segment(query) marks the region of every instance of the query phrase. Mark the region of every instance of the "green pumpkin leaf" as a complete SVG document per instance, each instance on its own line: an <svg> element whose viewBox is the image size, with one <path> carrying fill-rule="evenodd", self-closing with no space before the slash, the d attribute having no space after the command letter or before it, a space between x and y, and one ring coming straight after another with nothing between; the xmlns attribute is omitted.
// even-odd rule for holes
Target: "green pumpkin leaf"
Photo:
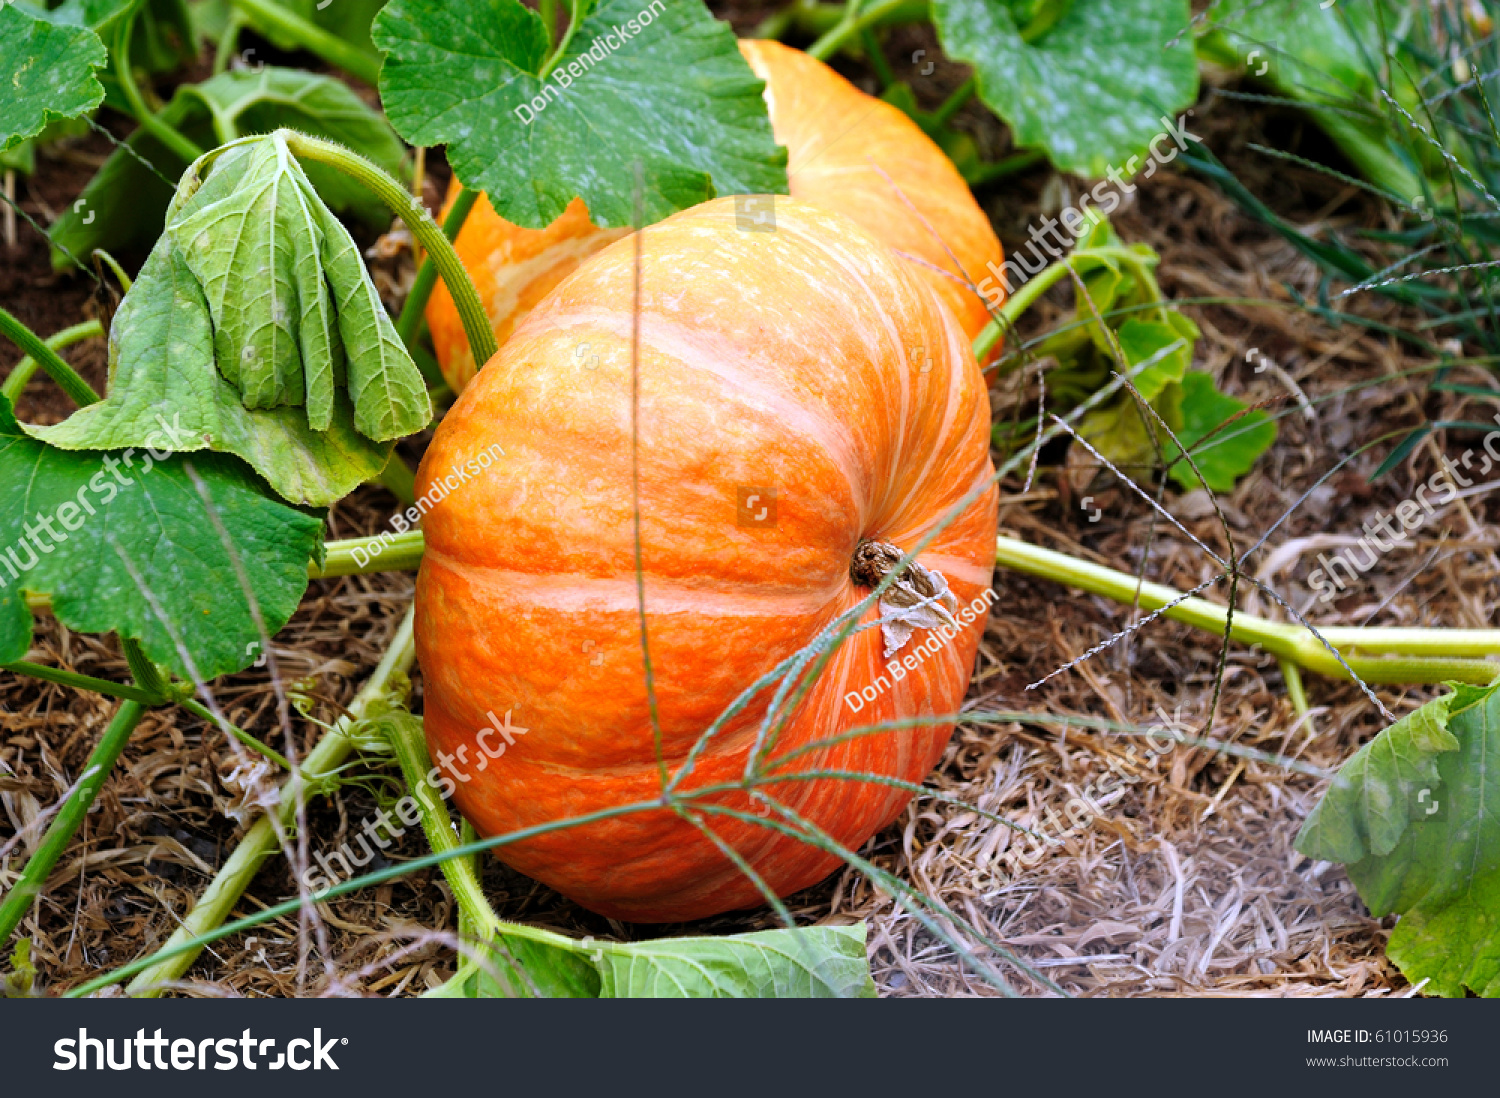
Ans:
<svg viewBox="0 0 1500 1098"><path fill-rule="evenodd" d="M1150 139L1165 131L1164 115L1172 119L1197 96L1198 80L1188 0L1076 0L1031 43L1024 38L1013 7L1002 0L934 0L933 16L945 53L974 67L979 97L1013 128L1016 146L1045 150L1055 167L1089 177L1103 177L1113 166L1129 178L1140 166L1130 167L1130 157L1146 161Z"/></svg>
<svg viewBox="0 0 1500 1098"><path fill-rule="evenodd" d="M1182 427L1175 432L1203 476L1202 482L1187 461L1175 461L1180 452L1170 439L1164 439L1163 452L1171 464L1170 475L1186 491L1205 486L1215 492L1230 492L1238 478L1250 470L1260 455L1270 448L1276 437L1276 425L1265 412L1257 409L1240 416L1247 406L1238 400L1217 390L1212 375L1191 370L1182 380L1180 404Z"/></svg>
<svg viewBox="0 0 1500 1098"><path fill-rule="evenodd" d="M94 72L107 64L107 51L97 35L87 28L55 24L16 4L0 6L0 129L0 151L40 134L50 121L89 115L104 99L104 89Z"/></svg>
<svg viewBox="0 0 1500 1098"><path fill-rule="evenodd" d="M325 431L332 421L334 396L347 378L356 431L375 441L389 441L423 429L433 414L422 376L406 350L369 279L352 238L322 203L280 133L243 141L217 153L208 181L197 184L198 164L189 167L168 212L167 234L204 289L214 329L214 351L219 371L237 390L248 409L303 405L313 431Z"/></svg>
<svg viewBox="0 0 1500 1098"><path fill-rule="evenodd" d="M1500 818L1500 768L1493 765L1500 748L1500 684L1483 687L1455 685L1453 693L1394 724L1347 762L1297 838L1297 849L1311 857L1364 855L1346 863L1348 874L1373 915L1400 914L1386 952L1412 983L1424 982L1426 992L1459 998L1469 992L1489 997L1500 996Z"/></svg>
<svg viewBox="0 0 1500 1098"><path fill-rule="evenodd" d="M161 114L162 120L206 148L250 134L269 133L284 127L333 140L354 149L394 176L404 175L404 145L383 118L338 79L295 70L267 67L260 71L226 72L196 85L182 85ZM77 199L48 230L52 242L82 257L96 247L115 252L149 248L159 235L174 189L167 179L179 177L187 164L143 129L139 129L109 157ZM350 215L374 231L390 225L391 211L363 186L324 164L309 164L302 168L326 204L335 211ZM69 263L61 249L54 249L55 268Z"/></svg>
<svg viewBox="0 0 1500 1098"><path fill-rule="evenodd" d="M483 190L501 216L521 226L538 227L552 223L576 196L582 196L595 223L606 226L632 225L637 202L636 164L641 166L640 211L647 224L723 193L786 193L786 151L775 144L758 80L740 54L733 33L697 0L602 0L582 21L545 81L539 76L550 52L541 19L517 0L392 0L374 21L373 39L386 56L380 79L383 104L393 125L413 145L447 145L448 159L465 185Z"/></svg>
<svg viewBox="0 0 1500 1098"><path fill-rule="evenodd" d="M261 639L248 599L234 579L241 568L267 630L275 634L293 614L307 585L307 566L320 545L322 521L273 499L237 460L209 455L187 458L142 450L113 454L65 452L29 438L20 428L9 402L0 396L0 664L25 657L33 625L24 592L49 595L56 618L78 632L110 632L139 641L148 657L186 679L192 674L181 652L191 653L197 673L206 680L245 667L254 660L252 645ZM231 558L220 535L215 517L235 549ZM200 495L189 470L202 481L210 503Z"/></svg>
<svg viewBox="0 0 1500 1098"><path fill-rule="evenodd" d="M104 400L79 410L62 423L49 427L21 425L28 434L64 450L113 449L150 445L181 452L208 450L236 454L252 466L282 497L294 503L327 507L382 471L393 444L372 441L355 430L353 411L346 394L335 392L328 431L314 431L300 407L285 406L264 410L248 410L234 387L215 367L213 329L203 289L171 240L163 236L116 313L109 339L109 388ZM171 414L172 431L163 431L162 416Z"/></svg>
<svg viewBox="0 0 1500 1098"><path fill-rule="evenodd" d="M1132 317L1119 327L1115 334L1129 368L1149 363L1132 381L1141 395L1175 433L1183 426L1181 415L1181 389L1177 383L1183 377L1193 354L1194 339L1171 324ZM1156 449L1152 442L1152 427L1164 448L1168 445L1167 435L1154 425L1149 426L1133 394L1125 392L1108 404L1083 416L1077 432L1114 465L1129 473L1141 471L1155 463ZM1090 315L1084 303L1079 310L1082 315Z"/></svg>
<svg viewBox="0 0 1500 1098"><path fill-rule="evenodd" d="M1187 336L1169 323L1131 318L1120 326L1117 332L1120 347L1128 364L1133 367L1149 360L1153 363L1135 377L1132 382L1142 398L1149 402L1160 396L1169 384L1182 380L1192 359L1195 337Z"/></svg>
<svg viewBox="0 0 1500 1098"><path fill-rule="evenodd" d="M875 997L866 954L864 925L851 926L823 926L755 932L726 937L685 937L609 946L593 956L603 980L600 996L608 998L726 998L801 997L834 998Z"/></svg>
<svg viewBox="0 0 1500 1098"><path fill-rule="evenodd" d="M1455 695L1450 694L1433 700L1390 726L1352 756L1340 769L1323 798L1304 822L1296 841L1297 848L1311 858L1344 863L1358 862L1369 856L1389 856L1408 827L1438 803L1442 785L1437 766L1438 755L1460 749L1459 742L1447 728Z"/></svg>

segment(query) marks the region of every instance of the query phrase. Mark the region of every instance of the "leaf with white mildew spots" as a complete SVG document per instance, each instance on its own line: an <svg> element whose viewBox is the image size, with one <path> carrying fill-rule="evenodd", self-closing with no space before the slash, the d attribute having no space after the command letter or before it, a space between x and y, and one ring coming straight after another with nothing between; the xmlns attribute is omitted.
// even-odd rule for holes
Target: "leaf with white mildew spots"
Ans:
<svg viewBox="0 0 1500 1098"><path fill-rule="evenodd" d="M0 151L40 134L49 121L90 114L104 99L104 89L93 71L107 64L107 51L97 35L86 27L56 25L14 4L0 6Z"/></svg>

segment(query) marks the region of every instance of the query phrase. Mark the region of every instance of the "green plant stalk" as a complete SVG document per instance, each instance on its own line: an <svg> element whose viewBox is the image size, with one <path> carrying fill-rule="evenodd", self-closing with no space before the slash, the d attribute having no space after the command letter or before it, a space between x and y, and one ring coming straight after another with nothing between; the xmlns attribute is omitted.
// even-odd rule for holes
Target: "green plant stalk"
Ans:
<svg viewBox="0 0 1500 1098"><path fill-rule="evenodd" d="M0 943L6 942L24 917L69 843L146 709L139 701L127 700L120 705L86 763L84 775L52 821L39 844L23 870L20 878L0 902Z"/></svg>
<svg viewBox="0 0 1500 1098"><path fill-rule="evenodd" d="M987 184L1025 170L1046 159L1046 151L1039 149L1028 149L1019 151L996 162L981 165L967 172L964 177L971 188Z"/></svg>
<svg viewBox="0 0 1500 1098"><path fill-rule="evenodd" d="M181 697L177 702L181 707L213 726L227 729L229 733L246 746L267 758L283 770L292 771L292 765L286 758L263 742L229 722L216 716L205 706L192 697Z"/></svg>
<svg viewBox="0 0 1500 1098"><path fill-rule="evenodd" d="M252 27L274 31L292 40L330 64L374 87L378 85L381 65L381 59L355 47L320 27L269 0L231 0L234 7L242 12Z"/></svg>
<svg viewBox="0 0 1500 1098"><path fill-rule="evenodd" d="M799 33L815 37L827 34L844 20L846 8L843 4L809 2L800 0L767 18L752 34L758 38L780 38L794 26ZM891 5L883 5L879 17L865 22L864 26L881 27L924 22L930 18L930 5L928 0L899 0Z"/></svg>
<svg viewBox="0 0 1500 1098"><path fill-rule="evenodd" d="M578 945L566 937L501 920L488 902L478 875L478 856L455 856L455 852L476 840L471 826L465 821L462 841L455 834L451 815L426 778L431 766L419 720L388 722L386 731L407 786L420 811L423 828L433 853L449 856L439 864L460 909L460 932L486 944L498 942L501 950L486 950L510 997L532 997L524 961L540 944L543 949L560 947L572 955ZM579 989L568 980L561 985L550 984L548 989L577 994Z"/></svg>
<svg viewBox="0 0 1500 1098"><path fill-rule="evenodd" d="M184 161L191 163L203 155L204 151L180 132L160 119L144 101L130 64L129 49L137 12L141 9L137 5L121 21L116 33L113 51L116 77L126 97L133 115L142 127Z"/></svg>
<svg viewBox="0 0 1500 1098"><path fill-rule="evenodd" d="M379 476L376 482L387 489L405 506L411 506L415 501L415 475L411 468L399 454L393 450L386 465Z"/></svg>
<svg viewBox="0 0 1500 1098"><path fill-rule="evenodd" d="M318 893L318 899L322 901L403 877L420 870L439 865L453 857L471 857L491 849L569 827L583 826L598 821L631 814L660 811L662 806L657 799L531 827L509 835L462 846L450 853L433 853L344 881ZM147 966L191 951L195 955L204 946L298 911L301 905L301 898L292 898L226 924L204 930L202 934L163 947L151 957L133 961L64 992L62 998L80 998L142 972ZM529 940L562 949L585 950L591 954L630 951L630 945L598 941L585 945L552 932L519 924L511 924Z"/></svg>
<svg viewBox="0 0 1500 1098"><path fill-rule="evenodd" d="M971 76L952 93L945 100L930 116L930 123L936 127L944 127L973 96L976 90L976 79Z"/></svg>
<svg viewBox="0 0 1500 1098"><path fill-rule="evenodd" d="M448 289L458 310L476 365L486 363L496 353L497 345L481 300L451 243L426 210L402 185L369 160L336 143L288 129L277 131L294 155L334 167L358 181L383 201L406 223L437 269Z"/></svg>
<svg viewBox="0 0 1500 1098"><path fill-rule="evenodd" d="M328 578L377 572L417 570L425 548L421 530L413 529L384 539L378 536L343 540L327 543L323 568L309 564L309 578ZM362 566L355 550L367 560Z"/></svg>
<svg viewBox="0 0 1500 1098"><path fill-rule="evenodd" d="M555 47L551 55L543 65L538 75L539 80L545 81L564 55L583 19L585 6L582 0L572 0L567 27L561 39Z"/></svg>
<svg viewBox="0 0 1500 1098"><path fill-rule="evenodd" d="M46 343L5 309L0 308L0 334L9 339L39 364L77 406L81 407L97 402L99 398L88 384ZM12 379L7 379L7 391Z"/></svg>
<svg viewBox="0 0 1500 1098"><path fill-rule="evenodd" d="M811 56L825 62L844 47L864 29L884 22L915 21L904 18L914 6L907 0L877 0L862 9L859 0L850 0L849 4L838 10L837 20L805 51ZM921 19L927 15L927 4L914 5L921 8Z"/></svg>
<svg viewBox="0 0 1500 1098"><path fill-rule="evenodd" d="M220 75L228 70L231 58L237 50L240 33L245 27L244 15L238 10L231 8L225 28L216 46L211 69L213 75Z"/></svg>
<svg viewBox="0 0 1500 1098"><path fill-rule="evenodd" d="M141 688L47 666L23 660L1 665L0 669L44 681L81 690L86 690L123 700L130 700L146 706L157 704L159 700L150 692Z"/></svg>
<svg viewBox="0 0 1500 1098"><path fill-rule="evenodd" d="M1327 627L1318 632L1348 658L1357 672L1367 665L1377 677L1369 681L1421 683L1443 681L1432 676L1451 672L1469 682L1475 674L1487 673L1486 684L1500 671L1500 665L1491 665L1485 657L1500 657L1500 629L1478 630L1383 627ZM998 565L1059 582L1129 605L1136 601L1137 578L1132 575L1087 562L1003 536L996 541ZM1335 678L1348 678L1340 664L1307 629L1297 624L1275 623L1237 611L1231 636L1245 644L1256 644L1302 668ZM352 553L356 547L367 553L379 547L379 538L363 538L327 543L327 567L318 575L331 576L414 569L419 566L425 542L419 529L390 537L381 552L361 568ZM1163 615L1222 635L1226 610L1202 599L1190 599ZM1153 611L1181 594L1164 585L1148 584L1141 588L1141 605ZM1379 677L1410 674L1416 677Z"/></svg>
<svg viewBox="0 0 1500 1098"><path fill-rule="evenodd" d="M1500 672L1500 663L1461 656L1500 655L1500 631L1397 628L1330 628L1318 630L1342 654L1352 670L1369 683L1439 683L1451 680L1488 685ZM1181 599L1162 616L1222 635L1229 617L1227 608L1199 598L1182 599L1181 591L1159 584L1139 581L1132 576L1003 536L997 539L996 564L1124 603L1137 603L1150 612ZM1333 679L1349 679L1349 673L1312 633L1302 625L1279 623L1235 612L1229 635L1240 644L1258 645L1277 658Z"/></svg>
<svg viewBox="0 0 1500 1098"><path fill-rule="evenodd" d="M1012 328L1022 314L1053 286L1069 276L1079 262L1088 259L1113 259L1136 268L1142 265L1144 257L1127 247L1117 245L1091 249L1078 249L1049 266L1027 281L1008 298L997 314L974 340L973 348L976 359L983 361L1003 335Z"/></svg>
<svg viewBox="0 0 1500 1098"><path fill-rule="evenodd" d="M138 686L152 696L152 704L162 704L170 699L167 679L162 672L145 654L138 641L127 638L123 640L122 647L127 663Z"/></svg>
<svg viewBox="0 0 1500 1098"><path fill-rule="evenodd" d="M396 323L396 330L406 347L411 351L419 335L426 307L437 281L439 271L430 256L425 256ZM464 187L460 190L443 222L442 232L450 242L454 241L482 192Z"/></svg>
<svg viewBox="0 0 1500 1098"><path fill-rule="evenodd" d="M189 969L206 942L186 945L220 927L266 860L278 850L277 832L269 815L262 815L249 829L172 936L155 953L162 958L139 972L126 990L132 995L157 996L160 985L179 978ZM350 704L347 716L325 733L283 786L277 811L283 830L293 825L299 805L350 756L355 746L346 734L352 724L367 717L372 706L386 698L392 678L407 673L415 657L412 613L409 609L390 645L371 677Z"/></svg>
<svg viewBox="0 0 1500 1098"><path fill-rule="evenodd" d="M861 30L859 38L869 64L875 72L882 89L889 88L898 81L885 56L878 38L873 29L868 26Z"/></svg>
<svg viewBox="0 0 1500 1098"><path fill-rule="evenodd" d="M55 353L75 343L105 334L99 320L88 320L61 330L43 341L46 347ZM36 370L41 364L38 359L28 355L19 362L0 388L0 394L6 397L13 406L17 403Z"/></svg>

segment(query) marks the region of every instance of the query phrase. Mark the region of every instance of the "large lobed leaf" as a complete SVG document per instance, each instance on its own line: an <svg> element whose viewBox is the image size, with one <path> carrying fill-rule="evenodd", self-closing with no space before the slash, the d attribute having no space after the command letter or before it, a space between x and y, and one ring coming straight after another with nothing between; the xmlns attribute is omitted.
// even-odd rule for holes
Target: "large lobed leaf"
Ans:
<svg viewBox="0 0 1500 1098"><path fill-rule="evenodd" d="M251 608L252 595L267 630L274 633L292 616L307 585L307 564L320 549L321 521L271 498L236 460L207 455L193 459L140 450L123 454L69 453L37 442L22 432L8 401L0 395L0 663L23 659L30 643L32 620L23 592L49 594L56 617L69 627L84 632L113 632L140 641L148 657L186 678L192 673L181 653L191 653L197 673L206 679L243 668L254 659L252 645L261 639ZM234 546L232 557L221 539L215 517ZM190 469L201 481L209 502L194 484ZM158 425L153 443L163 442L164 425ZM249 594L235 580L242 568Z"/></svg>
<svg viewBox="0 0 1500 1098"><path fill-rule="evenodd" d="M104 89L94 73L108 62L107 51L98 37L86 27L57 25L14 3L0 6L0 105L0 151L40 134L50 121L90 114L104 99Z"/></svg>
<svg viewBox="0 0 1500 1098"><path fill-rule="evenodd" d="M1500 700L1499 681L1485 688L1455 684L1453 693L1430 703L1387 729L1347 761L1297 837L1297 849L1310 857L1341 862L1373 915L1401 914L1386 951L1409 979L1442 996L1463 996L1467 990L1488 997L1500 996L1500 810Z"/></svg>
<svg viewBox="0 0 1500 1098"><path fill-rule="evenodd" d="M1130 157L1145 161L1150 140L1164 130L1161 119L1189 105L1197 95L1198 72L1189 25L1189 0L1077 0L1033 42L1026 41L1016 15L1027 15L1007 0L934 0L933 16L945 53L974 67L979 97L1012 127L1017 146L1045 149L1055 167L1089 177L1103 177L1112 166L1131 176Z"/></svg>
<svg viewBox="0 0 1500 1098"><path fill-rule="evenodd" d="M375 20L373 38L386 55L380 89L389 119L406 140L418 145L446 144L449 161L466 185L484 190L502 218L535 228L554 222L575 196L582 196L596 224L619 227L634 223L638 188L642 219L648 224L722 193L786 193L786 151L775 144L758 80L740 54L733 33L697 0L604 0L585 17L545 81L540 76L550 48L539 16L516 0L392 0ZM532 101L541 95L546 105L528 118ZM642 27L639 17L649 10L652 18Z"/></svg>

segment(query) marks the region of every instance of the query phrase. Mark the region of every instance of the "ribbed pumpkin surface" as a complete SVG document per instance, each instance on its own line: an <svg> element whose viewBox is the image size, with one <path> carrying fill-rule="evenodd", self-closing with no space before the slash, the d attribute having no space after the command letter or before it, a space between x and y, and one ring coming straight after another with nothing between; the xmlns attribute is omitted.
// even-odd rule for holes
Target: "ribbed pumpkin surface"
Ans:
<svg viewBox="0 0 1500 1098"><path fill-rule="evenodd" d="M971 341L990 320L984 301L968 287L988 278L987 263L1004 261L1000 243L957 169L909 117L893 106L865 94L820 61L774 41L742 40L739 47L754 71L767 85L765 93L775 138L788 149L789 190L793 197L850 217L884 243L922 261L910 264L954 312ZM629 231L593 227L582 199L575 199L560 218L545 229L522 229L498 217L486 197L480 197L454 244L480 293L499 344L503 344L521 318L583 259ZM438 361L455 392L467 384L475 369L452 298L440 283L428 306L427 317ZM955 256L969 279L961 280L954 265ZM455 179L447 195L450 204L459 187Z"/></svg>
<svg viewBox="0 0 1500 1098"><path fill-rule="evenodd" d="M639 335L639 509L646 615L663 754L674 771L699 735L748 687L869 592L851 581L851 557L866 540L909 549L990 475L987 392L965 336L925 283L849 220L785 198L775 201L776 232L738 231L732 198L680 213L643 233ZM419 471L419 492L456 484L423 521L428 546L418 579L416 629L430 750L471 760L455 801L485 836L649 800L660 794L641 643L632 486L632 337L634 240L623 240L586 262L530 315L444 417ZM496 850L506 862L604 915L634 921L680 921L762 903L761 894L709 840L670 810L654 809L534 837ZM898 681L885 668L878 626L847 638L784 728L772 757L873 722L956 712L967 687L984 613L950 639L920 629L895 658L932 650ZM909 795L883 785L826 779L778 782L766 790L852 848L897 816ZM942 753L952 725L875 733L807 753L787 768L865 771L920 782ZM962 606L981 596L991 580L997 496L987 488L918 559L947 579ZM782 895L817 882L839 864L835 857L760 826L708 815L704 819ZM683 789L739 779L770 691L717 735ZM479 733L507 712L524 733L497 759L480 755ZM497 455L489 470L458 484L456 472L483 450ZM856 712L845 697L869 686L876 697ZM714 802L765 813L742 793ZM774 524L757 518L775 488Z"/></svg>

